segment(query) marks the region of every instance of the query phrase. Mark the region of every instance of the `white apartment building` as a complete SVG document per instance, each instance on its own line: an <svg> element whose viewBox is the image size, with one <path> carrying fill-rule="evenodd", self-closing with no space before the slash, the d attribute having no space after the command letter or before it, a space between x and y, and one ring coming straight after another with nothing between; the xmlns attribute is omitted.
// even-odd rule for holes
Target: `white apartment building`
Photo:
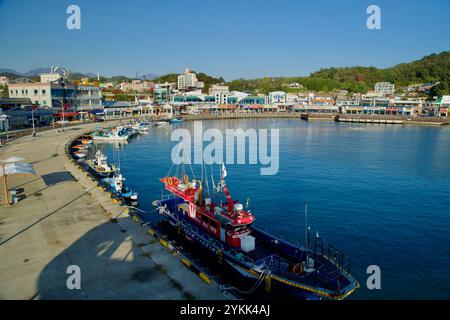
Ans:
<svg viewBox="0 0 450 320"><path fill-rule="evenodd" d="M19 82L17 83L10 83L8 88L9 90L9 98L26 98L30 99L33 104L38 105L52 107L51 88L51 83L26 82Z"/></svg>
<svg viewBox="0 0 450 320"><path fill-rule="evenodd" d="M202 88L204 87L204 83L198 81L196 74L192 72L188 69L186 69L184 73L184 74L179 75L177 79L177 84L178 90L189 90L198 88Z"/></svg>
<svg viewBox="0 0 450 320"><path fill-rule="evenodd" d="M228 102L228 98L230 95L228 86L220 85L212 85L209 90L209 95L215 97L215 103L218 104L225 104Z"/></svg>
<svg viewBox="0 0 450 320"><path fill-rule="evenodd" d="M374 91L377 93L383 94L384 95L393 94L395 90L395 85L391 83L387 82L379 82L375 84Z"/></svg>

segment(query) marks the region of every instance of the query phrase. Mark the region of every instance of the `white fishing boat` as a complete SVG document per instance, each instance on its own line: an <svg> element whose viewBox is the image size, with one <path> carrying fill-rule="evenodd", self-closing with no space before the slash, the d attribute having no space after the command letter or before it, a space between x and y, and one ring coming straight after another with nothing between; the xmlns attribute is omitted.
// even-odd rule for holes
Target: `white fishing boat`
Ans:
<svg viewBox="0 0 450 320"><path fill-rule="evenodd" d="M97 130L97 131L93 133L93 140L102 141L126 141L129 139L130 135L129 130L123 126L119 126L115 128L110 130Z"/></svg>
<svg viewBox="0 0 450 320"><path fill-rule="evenodd" d="M108 164L107 159L107 157L99 150L98 150L95 155L95 159L86 160L86 164L89 170L98 177L104 178L111 177L116 171L116 166L112 164Z"/></svg>

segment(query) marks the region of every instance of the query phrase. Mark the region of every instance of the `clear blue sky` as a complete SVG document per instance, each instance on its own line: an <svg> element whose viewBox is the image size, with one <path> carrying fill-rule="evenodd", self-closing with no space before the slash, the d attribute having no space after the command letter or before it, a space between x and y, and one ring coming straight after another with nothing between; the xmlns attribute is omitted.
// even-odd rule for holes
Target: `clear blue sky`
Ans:
<svg viewBox="0 0 450 320"><path fill-rule="evenodd" d="M299 0L144 0L0 0L0 67L21 71L53 65L64 66L78 72L98 72L107 76L121 74L134 76L136 72L161 74L182 71L187 67L229 80L241 77L280 76L306 75L322 67L358 65L384 67L421 58L425 55L450 50L450 0L409 1L405 0L348 0L344 1L326 0L303 1ZM382 13L382 30L370 30L366 28L366 8L371 4L380 5ZM72 3L81 7L81 30L67 30L66 25L66 7Z"/></svg>

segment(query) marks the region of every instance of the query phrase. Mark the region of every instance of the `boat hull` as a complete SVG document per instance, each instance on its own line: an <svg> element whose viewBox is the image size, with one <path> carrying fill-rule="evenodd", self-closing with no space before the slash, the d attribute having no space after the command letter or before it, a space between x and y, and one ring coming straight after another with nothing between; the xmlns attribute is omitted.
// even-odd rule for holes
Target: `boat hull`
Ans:
<svg viewBox="0 0 450 320"><path fill-rule="evenodd" d="M96 170L94 166L90 160L86 161L87 169L94 175L98 178L100 179L104 178L108 178L114 175L114 174L116 170L113 166L112 169L107 171L100 171Z"/></svg>

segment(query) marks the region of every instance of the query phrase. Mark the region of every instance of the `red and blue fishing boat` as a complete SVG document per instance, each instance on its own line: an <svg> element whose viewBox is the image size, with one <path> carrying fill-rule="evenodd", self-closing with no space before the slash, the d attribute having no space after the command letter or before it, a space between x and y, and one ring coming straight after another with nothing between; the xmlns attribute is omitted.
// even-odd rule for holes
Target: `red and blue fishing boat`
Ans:
<svg viewBox="0 0 450 320"><path fill-rule="evenodd" d="M255 279L255 286L265 282L266 289L274 286L293 295L306 299L345 299L359 287L359 283L350 273L350 265L348 257L320 238L318 234L313 235L309 227L305 227L305 246L297 245L274 235L254 225L255 216L240 203L232 198L225 182L226 172L225 166L222 166L221 180L216 187L212 180L214 192L212 195L204 191L204 184L209 188L207 180L190 179L187 175L177 176L167 176L160 179L169 194L167 198L154 201L153 204L158 207L159 214L163 216L188 239L217 256L219 261L227 263L242 276Z"/></svg>

